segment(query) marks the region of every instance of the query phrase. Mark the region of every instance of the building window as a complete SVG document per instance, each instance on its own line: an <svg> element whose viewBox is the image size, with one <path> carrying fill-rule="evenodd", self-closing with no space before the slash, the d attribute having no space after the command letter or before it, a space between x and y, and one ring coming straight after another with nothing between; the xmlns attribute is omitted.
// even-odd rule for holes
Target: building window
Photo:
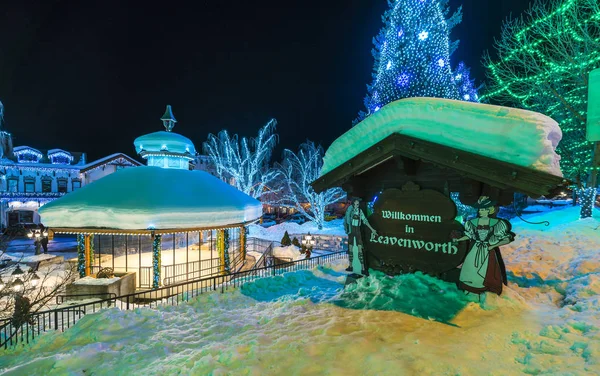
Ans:
<svg viewBox="0 0 600 376"><path fill-rule="evenodd" d="M48 193L52 192L52 180L50 179L43 179L42 182L42 192L44 193Z"/></svg>
<svg viewBox="0 0 600 376"><path fill-rule="evenodd" d="M35 192L35 181L31 180L28 180L24 181L24 192L27 193L31 193Z"/></svg>
<svg viewBox="0 0 600 376"><path fill-rule="evenodd" d="M22 223L33 223L33 211L25 210L26 211L21 210L23 211L19 211L19 222Z"/></svg>
<svg viewBox="0 0 600 376"><path fill-rule="evenodd" d="M67 191L67 179L61 179L57 181L58 185L58 192L61 193L66 193Z"/></svg>
<svg viewBox="0 0 600 376"><path fill-rule="evenodd" d="M73 180L72 183L72 190L76 190L75 189L81 188L81 181L77 180Z"/></svg>
<svg viewBox="0 0 600 376"><path fill-rule="evenodd" d="M16 193L18 190L18 180L16 179L9 179L8 182L8 192L12 193Z"/></svg>

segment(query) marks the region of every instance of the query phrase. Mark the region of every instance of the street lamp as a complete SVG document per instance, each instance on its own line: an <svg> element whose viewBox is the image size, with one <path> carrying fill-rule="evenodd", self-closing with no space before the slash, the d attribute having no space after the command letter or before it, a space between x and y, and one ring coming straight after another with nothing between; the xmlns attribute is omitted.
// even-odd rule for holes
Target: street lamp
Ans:
<svg viewBox="0 0 600 376"><path fill-rule="evenodd" d="M20 268L20 264L17 264L16 268L15 269L11 274L12 277L14 278L20 275L23 275L24 273L24 271Z"/></svg>
<svg viewBox="0 0 600 376"><path fill-rule="evenodd" d="M23 289L24 285L23 281L19 278L17 278L11 285L11 287L15 290L13 291L19 292Z"/></svg>
<svg viewBox="0 0 600 376"><path fill-rule="evenodd" d="M302 243L302 244L314 246L316 242L317 241L313 240L313 236L310 235L310 232L303 238Z"/></svg>
<svg viewBox="0 0 600 376"><path fill-rule="evenodd" d="M36 273L31 270L30 273L31 274L30 281L33 287L35 287L39 284L40 278Z"/></svg>

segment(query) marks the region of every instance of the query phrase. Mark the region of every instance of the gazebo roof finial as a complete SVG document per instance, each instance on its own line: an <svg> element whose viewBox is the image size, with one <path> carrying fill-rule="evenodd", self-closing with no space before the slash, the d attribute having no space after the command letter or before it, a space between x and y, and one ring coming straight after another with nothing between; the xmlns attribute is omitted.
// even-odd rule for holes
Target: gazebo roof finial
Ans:
<svg viewBox="0 0 600 376"><path fill-rule="evenodd" d="M166 110L161 119L165 128L167 132L171 132L177 121L174 117L171 106L167 104Z"/></svg>

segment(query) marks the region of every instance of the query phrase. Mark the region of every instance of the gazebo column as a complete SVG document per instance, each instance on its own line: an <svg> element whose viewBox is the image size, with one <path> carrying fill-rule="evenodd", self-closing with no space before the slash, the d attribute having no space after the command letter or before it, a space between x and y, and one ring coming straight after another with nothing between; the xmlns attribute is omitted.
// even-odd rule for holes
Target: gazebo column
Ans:
<svg viewBox="0 0 600 376"><path fill-rule="evenodd" d="M161 235L152 234L153 246L152 253L153 271L153 275L152 288L155 289L161 286L161 250L162 246L161 239Z"/></svg>
<svg viewBox="0 0 600 376"><path fill-rule="evenodd" d="M242 263L246 258L246 229L243 225L240 228L239 238L240 246L240 252Z"/></svg>
<svg viewBox="0 0 600 376"><path fill-rule="evenodd" d="M87 276L91 275L92 254L91 253L91 237L89 234L85 234L87 235L84 235L84 242L85 264L85 276Z"/></svg>

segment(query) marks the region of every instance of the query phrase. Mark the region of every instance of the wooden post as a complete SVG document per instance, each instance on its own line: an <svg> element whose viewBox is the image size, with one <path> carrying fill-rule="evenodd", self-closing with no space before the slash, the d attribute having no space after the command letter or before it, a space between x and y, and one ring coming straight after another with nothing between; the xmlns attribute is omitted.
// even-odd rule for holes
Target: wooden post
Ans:
<svg viewBox="0 0 600 376"><path fill-rule="evenodd" d="M91 235L87 234L84 237L84 244L85 264L85 275L88 276L91 274L91 262L92 264L91 256L91 247L90 236Z"/></svg>
<svg viewBox="0 0 600 376"><path fill-rule="evenodd" d="M239 240L240 244L240 251L242 263L246 258L246 247L244 246L246 242L246 236L245 227L241 225L240 230Z"/></svg>

